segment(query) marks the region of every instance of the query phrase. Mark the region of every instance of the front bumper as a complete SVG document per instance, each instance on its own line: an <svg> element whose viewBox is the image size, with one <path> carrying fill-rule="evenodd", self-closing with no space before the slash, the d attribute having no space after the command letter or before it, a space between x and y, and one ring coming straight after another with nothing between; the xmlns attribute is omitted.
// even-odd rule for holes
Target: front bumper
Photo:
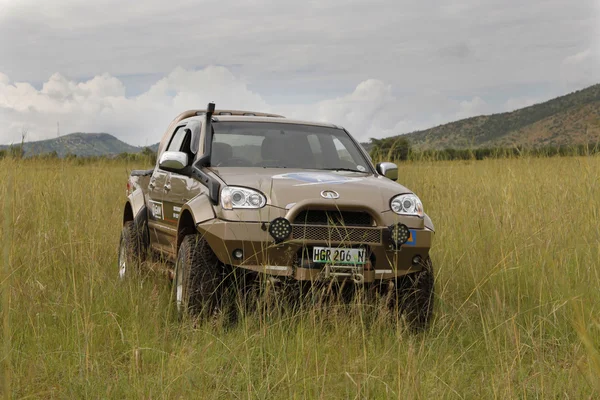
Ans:
<svg viewBox="0 0 600 400"><path fill-rule="evenodd" d="M423 259L428 258L433 232L427 229L411 229L411 240L396 250L392 244L387 227L362 227L352 228L309 225L292 225L292 234L287 240L277 244L267 231L267 223L227 221L215 219L198 225L197 229L207 241L221 262L228 264L271 275L293 277L298 280L323 280L333 276L353 276L346 270L341 270L339 274L321 264L313 263L310 257L312 246L343 247L363 247L367 249L368 262L359 271L365 283L392 278L420 270L420 266L413 263L413 258L418 255ZM244 253L242 259L235 259L234 252L239 249Z"/></svg>

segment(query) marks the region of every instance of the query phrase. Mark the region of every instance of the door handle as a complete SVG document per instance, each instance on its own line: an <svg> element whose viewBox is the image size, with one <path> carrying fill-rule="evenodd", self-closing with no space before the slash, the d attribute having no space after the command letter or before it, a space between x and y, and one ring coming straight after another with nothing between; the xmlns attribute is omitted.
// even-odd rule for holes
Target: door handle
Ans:
<svg viewBox="0 0 600 400"><path fill-rule="evenodd" d="M149 187L150 189L154 189L155 187L155 182L156 181L152 180L149 183Z"/></svg>
<svg viewBox="0 0 600 400"><path fill-rule="evenodd" d="M170 191L171 189L171 184L168 183L164 185L164 190L166 191Z"/></svg>

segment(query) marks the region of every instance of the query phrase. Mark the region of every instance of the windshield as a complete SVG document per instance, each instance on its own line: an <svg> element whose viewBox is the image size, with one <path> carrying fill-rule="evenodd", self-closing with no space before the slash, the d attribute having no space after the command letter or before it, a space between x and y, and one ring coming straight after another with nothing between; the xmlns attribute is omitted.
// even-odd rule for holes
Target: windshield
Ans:
<svg viewBox="0 0 600 400"><path fill-rule="evenodd" d="M256 167L343 170L363 172L370 172L370 168L364 156L354 142L344 130L328 127L294 124L263 122L219 122L213 124L214 131L212 147L211 165L217 167L235 167L239 166Z"/></svg>

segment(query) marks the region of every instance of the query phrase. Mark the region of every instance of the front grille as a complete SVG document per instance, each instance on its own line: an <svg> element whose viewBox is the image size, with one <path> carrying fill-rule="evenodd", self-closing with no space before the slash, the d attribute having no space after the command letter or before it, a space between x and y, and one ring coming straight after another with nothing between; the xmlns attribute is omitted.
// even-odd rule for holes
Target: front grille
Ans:
<svg viewBox="0 0 600 400"><path fill-rule="evenodd" d="M336 242L381 243L382 239L382 230L377 228L360 228L338 227L317 226L305 225L292 225L292 240Z"/></svg>
<svg viewBox="0 0 600 400"><path fill-rule="evenodd" d="M346 227L351 226L373 226L373 219L369 213L358 211L319 210L303 210L298 214L294 220L294 224L313 225L327 225L342 226Z"/></svg>

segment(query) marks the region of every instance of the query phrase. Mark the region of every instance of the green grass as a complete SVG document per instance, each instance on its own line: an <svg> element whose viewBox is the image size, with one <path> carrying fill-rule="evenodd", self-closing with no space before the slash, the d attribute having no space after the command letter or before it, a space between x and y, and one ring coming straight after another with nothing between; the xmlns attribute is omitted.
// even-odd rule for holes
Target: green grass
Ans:
<svg viewBox="0 0 600 400"><path fill-rule="evenodd" d="M411 336L402 326L385 323L369 305L308 307L299 312L268 315L249 315L232 328L176 321L170 307L170 284L162 274L154 273L119 283L116 259L128 169L136 166L111 162L80 166L61 161L41 162L0 160L1 239L9 264L2 267L2 391L15 398L394 398L596 398L600 393L600 157L468 161L401 164L399 181L419 194L437 229L432 253L436 272L436 318L429 333Z"/></svg>

